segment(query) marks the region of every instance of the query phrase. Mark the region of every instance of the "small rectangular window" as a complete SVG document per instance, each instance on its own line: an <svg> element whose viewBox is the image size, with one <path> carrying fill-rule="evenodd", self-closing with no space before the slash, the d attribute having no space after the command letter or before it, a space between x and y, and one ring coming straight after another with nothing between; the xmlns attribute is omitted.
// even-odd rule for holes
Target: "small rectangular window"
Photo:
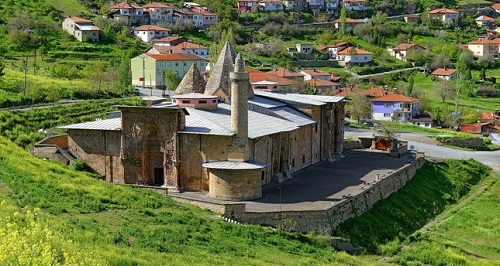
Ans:
<svg viewBox="0 0 500 266"><path fill-rule="evenodd" d="M392 115L389 113L384 113L384 117L389 117Z"/></svg>
<svg viewBox="0 0 500 266"><path fill-rule="evenodd" d="M302 158L303 164L305 164L305 155L303 155Z"/></svg>
<svg viewBox="0 0 500 266"><path fill-rule="evenodd" d="M199 103L201 104L205 104L208 102L205 100L199 100Z"/></svg>
<svg viewBox="0 0 500 266"><path fill-rule="evenodd" d="M191 103L190 102L190 100L182 100L182 103L187 104Z"/></svg>

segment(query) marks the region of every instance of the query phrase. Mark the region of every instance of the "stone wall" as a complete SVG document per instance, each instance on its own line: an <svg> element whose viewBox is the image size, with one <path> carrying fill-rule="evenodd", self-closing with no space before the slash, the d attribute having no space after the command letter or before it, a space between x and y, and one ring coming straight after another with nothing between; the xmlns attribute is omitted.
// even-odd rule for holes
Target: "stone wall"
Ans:
<svg viewBox="0 0 500 266"><path fill-rule="evenodd" d="M63 149L67 149L68 147L68 136L66 135L57 135L55 136L51 136L47 137L35 144L35 148L37 144L49 145L55 145Z"/></svg>
<svg viewBox="0 0 500 266"><path fill-rule="evenodd" d="M449 138L445 140L445 142L446 144L459 147L469 148L474 147L478 147L483 146L483 140L480 138L471 138L467 139L453 138Z"/></svg>
<svg viewBox="0 0 500 266"><path fill-rule="evenodd" d="M275 226L287 224L294 226L294 230L307 232L308 231L330 231L346 220L360 215L368 210L378 201L387 197L405 185L408 181L412 179L416 172L425 162L424 158L418 158L411 164L406 166L383 178L359 194L347 199L342 200L341 202L328 210L312 211L297 211L277 212L255 213L246 213L242 216L236 217L236 220L247 223Z"/></svg>
<svg viewBox="0 0 500 266"><path fill-rule="evenodd" d="M363 147L360 140L344 140L344 150L360 149L364 148Z"/></svg>

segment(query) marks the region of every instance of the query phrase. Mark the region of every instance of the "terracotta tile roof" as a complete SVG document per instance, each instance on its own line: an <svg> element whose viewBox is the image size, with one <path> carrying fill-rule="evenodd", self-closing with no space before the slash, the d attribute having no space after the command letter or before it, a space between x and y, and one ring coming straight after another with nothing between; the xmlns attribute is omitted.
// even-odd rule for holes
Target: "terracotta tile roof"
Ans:
<svg viewBox="0 0 500 266"><path fill-rule="evenodd" d="M284 78L273 75L268 73L264 73L260 72L260 73L253 72L249 72L249 75L250 83L255 83L263 81L267 81L276 82L281 86L287 86L295 84L294 81Z"/></svg>
<svg viewBox="0 0 500 266"><path fill-rule="evenodd" d="M141 7L146 8L173 8L173 6L168 4L156 2L152 2L147 4Z"/></svg>
<svg viewBox="0 0 500 266"><path fill-rule="evenodd" d="M204 8L200 7L196 7L198 8L193 8L190 10L196 13L201 14L205 16L217 16L216 14L209 11Z"/></svg>
<svg viewBox="0 0 500 266"><path fill-rule="evenodd" d="M493 44L495 45L499 43L499 40L496 40L499 38L497 38L492 40L486 39L479 39L475 41L473 41L467 44L468 45L484 45Z"/></svg>
<svg viewBox="0 0 500 266"><path fill-rule="evenodd" d="M79 23L93 23L92 21L82 18L74 16L69 16L70 19L74 22L78 24Z"/></svg>
<svg viewBox="0 0 500 266"><path fill-rule="evenodd" d="M349 46L349 43L345 42L341 42L343 43L339 43L330 45L322 46L323 45L317 46L316 45L316 49L320 51L324 50L328 48L336 48L344 46Z"/></svg>
<svg viewBox="0 0 500 266"><path fill-rule="evenodd" d="M474 20L477 21L484 21L495 22L495 19L492 18L488 16L483 15L478 17Z"/></svg>
<svg viewBox="0 0 500 266"><path fill-rule="evenodd" d="M346 19L345 23L362 23L364 22L355 19L347 18ZM335 23L340 23L343 21L340 18L333 21Z"/></svg>
<svg viewBox="0 0 500 266"><path fill-rule="evenodd" d="M340 83L335 83L333 82L320 79L311 79L304 82L309 85L313 85L319 87L329 87L338 86L339 84Z"/></svg>
<svg viewBox="0 0 500 266"><path fill-rule="evenodd" d="M313 76L331 76L331 74L325 71L318 69L305 69L300 71L308 75Z"/></svg>
<svg viewBox="0 0 500 266"><path fill-rule="evenodd" d="M456 69L447 69L439 68L435 70L431 73L431 75L444 76L448 76L453 75L456 71Z"/></svg>
<svg viewBox="0 0 500 266"><path fill-rule="evenodd" d="M330 80L333 82L338 82L343 78L341 77L335 76L331 75Z"/></svg>
<svg viewBox="0 0 500 266"><path fill-rule="evenodd" d="M267 72L268 74L272 74L281 77L304 77L304 74L296 72L283 68L282 68L275 69L277 70Z"/></svg>
<svg viewBox="0 0 500 266"><path fill-rule="evenodd" d="M194 61L201 60L205 61L205 59L201 57L194 54L175 53L177 54L146 54L150 57L156 60L161 61Z"/></svg>
<svg viewBox="0 0 500 266"><path fill-rule="evenodd" d="M371 89L364 91L363 94L364 94L368 97L380 97L391 94L395 94L397 92L392 91L382 88L371 88Z"/></svg>
<svg viewBox="0 0 500 266"><path fill-rule="evenodd" d="M418 99L408 96L406 96L402 94L392 93L394 94L390 94L371 100L374 102L402 102L409 103L418 101Z"/></svg>
<svg viewBox="0 0 500 266"><path fill-rule="evenodd" d="M357 89L353 89L349 87L344 87L346 88L340 88L340 90L336 92L335 96L341 96L345 97L353 94L358 92L358 90Z"/></svg>
<svg viewBox="0 0 500 266"><path fill-rule="evenodd" d="M207 48L207 47L197 44L189 42L182 42L178 44L177 43L176 47L185 48L189 48L193 49L198 48Z"/></svg>
<svg viewBox="0 0 500 266"><path fill-rule="evenodd" d="M404 17L413 18L418 18L421 16L418 14L405 14Z"/></svg>
<svg viewBox="0 0 500 266"><path fill-rule="evenodd" d="M141 9L141 6L135 5L136 4L131 4L127 2L121 2L111 7L113 9Z"/></svg>
<svg viewBox="0 0 500 266"><path fill-rule="evenodd" d="M248 68L244 68L244 71L247 73L264 73L264 72L257 70Z"/></svg>
<svg viewBox="0 0 500 266"><path fill-rule="evenodd" d="M483 123L477 122L479 123L466 124L462 124L458 127L461 132L473 134L480 134L481 132L481 128L486 125L491 124L489 123Z"/></svg>
<svg viewBox="0 0 500 266"><path fill-rule="evenodd" d="M398 45L394 47L393 46L393 51L405 51L411 48L416 46L422 48L424 48L417 44L403 43Z"/></svg>
<svg viewBox="0 0 500 266"><path fill-rule="evenodd" d="M440 9L435 9L429 12L429 14L459 14L459 12L457 12L457 11L445 8L438 8Z"/></svg>
<svg viewBox="0 0 500 266"><path fill-rule="evenodd" d="M371 55L372 53L365 50L364 50L357 48L353 47L349 47L337 53L339 55L349 55L351 50L354 49L355 49L355 54L360 55Z"/></svg>
<svg viewBox="0 0 500 266"><path fill-rule="evenodd" d="M500 120L500 116L498 115L493 114L495 113L489 112L482 112L481 114L481 118L479 119L484 120Z"/></svg>
<svg viewBox="0 0 500 266"><path fill-rule="evenodd" d="M492 5L492 8L495 9L500 9L500 3L496 3Z"/></svg>
<svg viewBox="0 0 500 266"><path fill-rule="evenodd" d="M184 37L174 36L167 36L169 37L158 38L152 39L151 42L170 42L178 40Z"/></svg>
<svg viewBox="0 0 500 266"><path fill-rule="evenodd" d="M170 29L161 27L154 25L141 25L141 26L134 28L134 30L139 31L170 31Z"/></svg>

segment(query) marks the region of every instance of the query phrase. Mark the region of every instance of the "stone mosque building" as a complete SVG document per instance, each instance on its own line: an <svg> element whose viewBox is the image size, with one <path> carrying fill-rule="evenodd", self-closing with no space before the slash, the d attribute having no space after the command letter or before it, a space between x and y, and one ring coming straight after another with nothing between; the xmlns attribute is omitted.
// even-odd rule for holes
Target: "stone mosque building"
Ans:
<svg viewBox="0 0 500 266"><path fill-rule="evenodd" d="M82 159L110 182L164 187L169 191L193 191L207 193L209 197L226 200L244 200L262 197L262 186L278 180L290 178L292 173L316 163L337 158L342 154L344 110L343 97L277 93L253 91L249 82L249 74L244 71L244 61L239 55L235 56L231 46L226 43L206 83L194 64L179 85L171 102L153 102L148 106L119 106L121 117L63 126L67 131L67 151L77 158Z"/></svg>

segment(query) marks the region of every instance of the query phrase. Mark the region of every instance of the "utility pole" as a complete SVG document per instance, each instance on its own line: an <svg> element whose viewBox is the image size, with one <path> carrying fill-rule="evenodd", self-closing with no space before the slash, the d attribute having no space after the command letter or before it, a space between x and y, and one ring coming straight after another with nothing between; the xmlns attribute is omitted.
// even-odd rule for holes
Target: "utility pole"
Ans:
<svg viewBox="0 0 500 266"><path fill-rule="evenodd" d="M142 60L143 75L142 76L142 87L144 90L145 86L145 59L146 55L142 54L141 56L140 54L140 57Z"/></svg>
<svg viewBox="0 0 500 266"><path fill-rule="evenodd" d="M22 59L24 75L24 86L23 95L27 94L26 93L27 87L27 79L28 63L28 57L24 57L26 58Z"/></svg>

